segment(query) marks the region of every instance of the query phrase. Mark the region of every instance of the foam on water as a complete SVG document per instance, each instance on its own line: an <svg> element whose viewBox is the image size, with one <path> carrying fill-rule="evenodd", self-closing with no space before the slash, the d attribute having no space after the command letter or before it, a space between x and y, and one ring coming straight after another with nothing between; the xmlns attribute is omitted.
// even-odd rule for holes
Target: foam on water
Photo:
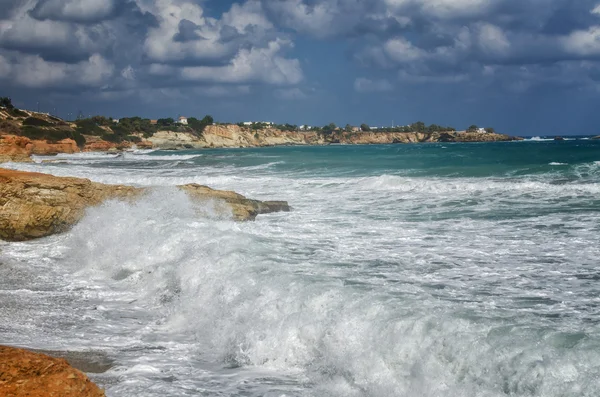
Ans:
<svg viewBox="0 0 600 397"><path fill-rule="evenodd" d="M118 366L96 378L112 396L216 395L285 396L595 396L600 390L600 335L598 311L600 296L597 237L600 221L597 164L588 162L561 167L558 175L545 163L548 173L523 177L449 178L388 175L297 178L274 167L245 166L233 169L197 164L191 169L155 169L156 176L144 169L82 166L20 165L13 167L73 175L164 185L134 204L113 201L89 210L85 218L68 233L40 241L0 245L0 301L6 302L0 318L2 341L44 348L99 349L115 357ZM185 180L238 191L253 197L289 200L294 212L262 216L254 223L236 223L192 202L173 186Z"/></svg>

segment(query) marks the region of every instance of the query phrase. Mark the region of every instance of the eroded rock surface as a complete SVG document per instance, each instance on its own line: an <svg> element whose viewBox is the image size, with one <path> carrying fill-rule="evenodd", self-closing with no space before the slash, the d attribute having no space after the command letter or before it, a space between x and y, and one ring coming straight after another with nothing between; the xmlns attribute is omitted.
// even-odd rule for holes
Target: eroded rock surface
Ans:
<svg viewBox="0 0 600 397"><path fill-rule="evenodd" d="M105 397L105 392L89 380L86 375L70 366L65 359L54 358L47 355L16 348L0 346L0 396L15 397Z"/></svg>
<svg viewBox="0 0 600 397"><path fill-rule="evenodd" d="M88 179L60 177L45 174L0 169L0 238L9 241L23 241L43 237L68 230L84 216L86 208L98 205L109 199L133 200L148 191L148 189L119 185L108 185L92 182ZM178 187L196 201L205 202L209 200L218 204L216 209L225 215L230 212L237 221L254 220L258 214L291 210L286 202L263 202L249 199L234 192L220 191L203 186L192 184Z"/></svg>

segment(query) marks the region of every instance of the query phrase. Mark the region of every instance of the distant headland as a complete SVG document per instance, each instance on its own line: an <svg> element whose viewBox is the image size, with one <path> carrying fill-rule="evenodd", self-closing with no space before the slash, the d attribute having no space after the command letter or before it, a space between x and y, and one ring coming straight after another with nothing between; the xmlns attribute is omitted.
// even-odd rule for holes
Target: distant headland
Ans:
<svg viewBox="0 0 600 397"><path fill-rule="evenodd" d="M521 138L496 133L493 128L480 128L474 125L465 131L458 131L454 128L420 122L404 126L384 127L372 127L365 124L358 126L347 125L342 128L333 123L321 127L261 122L218 123L209 115L201 119L190 117L155 119L132 117L117 119L101 116L96 116L67 121L47 113L42 113L19 109L13 106L10 98L2 97L0 101L0 161L28 161L31 154L73 153L83 151L116 151L136 148L176 150L182 149L258 147L292 145L367 144L389 144L431 142L488 142L521 140Z"/></svg>

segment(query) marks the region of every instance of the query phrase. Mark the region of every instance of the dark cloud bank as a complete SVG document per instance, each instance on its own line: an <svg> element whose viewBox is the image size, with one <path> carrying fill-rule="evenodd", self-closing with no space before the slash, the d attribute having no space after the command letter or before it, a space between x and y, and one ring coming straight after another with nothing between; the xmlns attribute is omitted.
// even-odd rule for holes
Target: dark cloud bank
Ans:
<svg viewBox="0 0 600 397"><path fill-rule="evenodd" d="M400 123L426 117L427 121L460 126L473 122L493 124L514 133L596 133L597 116L593 106L600 92L600 1L534 0L253 0L235 2L162 0L0 0L0 85L4 94L12 96L16 103L31 107L38 102L63 116L83 107L85 113L157 115L211 112L219 118L234 121L249 118L308 123L345 122L383 124L394 118Z"/></svg>

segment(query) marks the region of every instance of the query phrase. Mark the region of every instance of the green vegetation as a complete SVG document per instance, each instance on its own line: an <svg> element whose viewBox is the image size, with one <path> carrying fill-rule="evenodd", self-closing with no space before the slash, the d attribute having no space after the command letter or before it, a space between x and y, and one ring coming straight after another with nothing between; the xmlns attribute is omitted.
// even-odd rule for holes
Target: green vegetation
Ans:
<svg viewBox="0 0 600 397"><path fill-rule="evenodd" d="M14 109L14 107L12 103L11 98L7 97L0 97L0 106L3 107L4 107L10 110Z"/></svg>
<svg viewBox="0 0 600 397"><path fill-rule="evenodd" d="M23 121L23 125L25 126L29 126L48 127L53 126L53 124L42 119L31 117L29 117Z"/></svg>
<svg viewBox="0 0 600 397"><path fill-rule="evenodd" d="M55 143L64 139L73 139L79 147L83 147L86 142L85 137L78 132L63 128L47 128L30 125L25 125L21 127L19 135L32 139L39 140L46 140L50 142Z"/></svg>
<svg viewBox="0 0 600 397"><path fill-rule="evenodd" d="M19 135L20 133L20 129L18 125L13 121L9 119L5 120L0 121L0 131L4 132L5 133L13 135Z"/></svg>
<svg viewBox="0 0 600 397"><path fill-rule="evenodd" d="M195 119L197 118L192 117L188 119L188 124L193 131L199 136L201 136L208 125L212 125L214 122L213 116L207 115L201 120Z"/></svg>
<svg viewBox="0 0 600 397"><path fill-rule="evenodd" d="M76 122L76 131L81 134L97 136L100 136L106 132L105 130L99 127L97 123L92 119L81 119Z"/></svg>
<svg viewBox="0 0 600 397"><path fill-rule="evenodd" d="M287 124L279 124L273 125L274 128L279 130L282 131L287 131L291 132L296 131L299 129L297 125L294 125L286 123Z"/></svg>
<svg viewBox="0 0 600 397"><path fill-rule="evenodd" d="M12 103L11 98L7 97L0 97L0 107L4 107L10 115L11 115L15 117L28 117L28 114L14 107Z"/></svg>

